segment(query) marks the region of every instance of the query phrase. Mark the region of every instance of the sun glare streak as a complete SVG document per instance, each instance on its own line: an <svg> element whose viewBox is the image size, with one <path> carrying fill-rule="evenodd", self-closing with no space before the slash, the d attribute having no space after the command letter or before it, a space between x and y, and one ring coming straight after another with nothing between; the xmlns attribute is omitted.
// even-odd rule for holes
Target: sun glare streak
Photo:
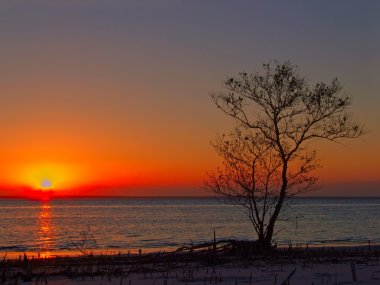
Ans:
<svg viewBox="0 0 380 285"><path fill-rule="evenodd" d="M40 249L39 256L42 257L46 257L51 255L51 248L53 247L54 243L53 239L54 233L53 225L52 220L51 206L47 203L42 203L40 208L40 212L38 218L38 225L39 231L38 229L39 251Z"/></svg>

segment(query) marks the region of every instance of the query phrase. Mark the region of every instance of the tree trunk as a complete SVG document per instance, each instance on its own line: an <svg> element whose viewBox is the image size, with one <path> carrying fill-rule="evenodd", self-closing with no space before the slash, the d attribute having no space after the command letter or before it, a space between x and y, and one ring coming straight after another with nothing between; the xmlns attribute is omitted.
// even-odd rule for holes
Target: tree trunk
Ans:
<svg viewBox="0 0 380 285"><path fill-rule="evenodd" d="M264 244L268 245L270 248L272 240L274 231L274 227L280 213L284 200L285 200L288 181L287 180L287 163L285 160L282 172L282 184L280 192L279 199L277 203L274 211L270 219L267 227L265 236L264 240Z"/></svg>
<svg viewBox="0 0 380 285"><path fill-rule="evenodd" d="M266 250L271 248L272 247L271 240L272 239L268 240L265 238L259 238L257 241L258 246L262 249Z"/></svg>

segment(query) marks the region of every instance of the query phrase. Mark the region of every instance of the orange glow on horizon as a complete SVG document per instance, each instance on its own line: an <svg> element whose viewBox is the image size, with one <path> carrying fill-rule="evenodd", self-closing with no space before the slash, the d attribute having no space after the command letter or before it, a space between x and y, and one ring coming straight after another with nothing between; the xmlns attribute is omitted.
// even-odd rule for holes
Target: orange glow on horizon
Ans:
<svg viewBox="0 0 380 285"><path fill-rule="evenodd" d="M65 188L71 187L78 183L81 179L79 170L65 165L53 164L37 164L33 165L28 165L23 167L19 170L17 180L24 185L31 188L36 190L47 191L47 190L58 191Z"/></svg>
<svg viewBox="0 0 380 285"><path fill-rule="evenodd" d="M0 170L0 185L1 195L22 197L34 200L47 201L55 197L92 196L141 196L180 195L205 195L200 190L204 177L204 169L190 168L186 171L163 165L159 166L151 165L136 164L134 169L124 164L118 163L110 163L102 165L101 163L89 165L82 164L56 163L48 162L50 163L40 163L14 164ZM183 194L175 191L183 188L194 189L196 191L188 191Z"/></svg>

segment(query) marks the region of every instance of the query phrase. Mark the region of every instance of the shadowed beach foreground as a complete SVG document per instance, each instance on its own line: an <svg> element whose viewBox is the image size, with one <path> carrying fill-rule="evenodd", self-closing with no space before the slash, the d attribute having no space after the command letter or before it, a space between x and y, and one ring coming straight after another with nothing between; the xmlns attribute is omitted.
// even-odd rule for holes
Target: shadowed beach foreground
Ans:
<svg viewBox="0 0 380 285"><path fill-rule="evenodd" d="M3 258L0 264L1 276L0 284L80 284L84 285L101 284L111 284L116 285L131 284L195 284L284 284L380 284L380 246L364 247L308 248L297 248L279 249L268 252L258 252L245 243L241 244L233 244L224 242L210 243L192 248L183 248L173 252L144 254L86 255L75 257L31 258L25 255L15 259Z"/></svg>

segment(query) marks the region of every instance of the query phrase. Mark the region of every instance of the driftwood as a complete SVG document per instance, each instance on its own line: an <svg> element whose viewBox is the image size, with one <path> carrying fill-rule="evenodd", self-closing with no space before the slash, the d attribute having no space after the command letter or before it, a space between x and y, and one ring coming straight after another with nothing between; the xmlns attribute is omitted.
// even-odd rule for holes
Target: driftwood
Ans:
<svg viewBox="0 0 380 285"><path fill-rule="evenodd" d="M215 240L212 242L208 242L200 244L188 246L183 246L177 249L175 252L193 251L198 250L210 249L212 248L214 250L222 249L233 246L235 242L235 240L228 239L226 240L221 240L217 241Z"/></svg>

